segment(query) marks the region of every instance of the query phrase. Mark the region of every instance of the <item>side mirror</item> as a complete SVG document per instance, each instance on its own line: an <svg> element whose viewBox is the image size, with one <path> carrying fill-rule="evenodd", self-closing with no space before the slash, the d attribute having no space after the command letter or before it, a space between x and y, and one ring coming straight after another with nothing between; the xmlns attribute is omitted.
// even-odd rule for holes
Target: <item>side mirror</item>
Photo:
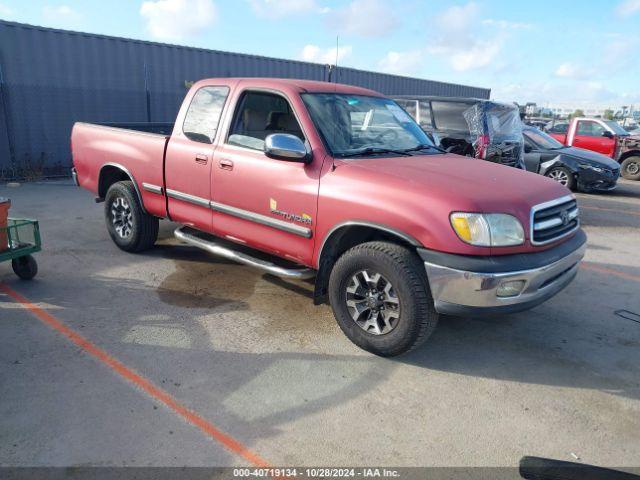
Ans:
<svg viewBox="0 0 640 480"><path fill-rule="evenodd" d="M614 137L614 136L610 131L606 130L602 133L602 136L608 138L613 139Z"/></svg>
<svg viewBox="0 0 640 480"><path fill-rule="evenodd" d="M309 163L311 157L304 144L297 136L291 134L281 133L277 133L268 135L265 140L264 149L265 155L270 158L293 162Z"/></svg>
<svg viewBox="0 0 640 480"><path fill-rule="evenodd" d="M533 149L531 145L525 143L524 148L524 153L531 153Z"/></svg>

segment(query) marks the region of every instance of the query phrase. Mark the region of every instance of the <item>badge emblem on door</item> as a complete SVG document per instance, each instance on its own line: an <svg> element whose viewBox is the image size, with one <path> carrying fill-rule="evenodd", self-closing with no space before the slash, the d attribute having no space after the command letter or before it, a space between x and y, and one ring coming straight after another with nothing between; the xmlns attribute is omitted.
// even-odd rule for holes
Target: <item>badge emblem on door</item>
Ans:
<svg viewBox="0 0 640 480"><path fill-rule="evenodd" d="M313 224L312 223L312 217L306 213L298 214L288 212L278 209L276 200L270 197L269 205L271 214L281 216L284 220L292 221L309 225Z"/></svg>

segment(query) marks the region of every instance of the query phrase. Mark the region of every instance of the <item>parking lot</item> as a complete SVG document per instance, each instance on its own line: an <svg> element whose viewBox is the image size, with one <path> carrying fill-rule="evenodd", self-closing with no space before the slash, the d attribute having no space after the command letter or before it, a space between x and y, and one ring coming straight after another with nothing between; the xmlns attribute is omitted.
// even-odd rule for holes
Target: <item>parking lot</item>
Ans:
<svg viewBox="0 0 640 480"><path fill-rule="evenodd" d="M6 263L0 267L0 464L14 466L96 465L101 466L226 466L247 465L514 466L524 454L616 467L636 467L640 456L640 235L640 183L621 180L615 192L600 195L578 194L583 226L589 237L587 256L576 280L561 294L529 312L487 319L444 318L426 346L397 359L378 359L352 345L339 329L328 306L313 307L310 283L281 280L177 243L172 234L173 225L163 221L157 249L140 255L129 255L115 248L104 227L102 204L94 204L91 194L66 181L25 184L17 188L0 187L0 196L12 198L11 215L39 218L43 237L43 251L37 255L40 271L34 282L19 281Z"/></svg>

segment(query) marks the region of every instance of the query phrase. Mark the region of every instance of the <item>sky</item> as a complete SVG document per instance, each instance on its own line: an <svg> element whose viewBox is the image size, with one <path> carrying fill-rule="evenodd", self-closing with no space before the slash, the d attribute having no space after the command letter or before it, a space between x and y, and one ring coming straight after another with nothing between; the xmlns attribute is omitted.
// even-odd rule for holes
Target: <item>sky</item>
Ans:
<svg viewBox="0 0 640 480"><path fill-rule="evenodd" d="M482 0L456 1L432 0L226 0L61 0L0 0L0 18L29 24L229 51L334 64L362 69L491 88L493 99L523 103L532 101L541 106L574 105L578 107L618 108L622 105L640 105L640 0L549 0L523 1Z"/></svg>

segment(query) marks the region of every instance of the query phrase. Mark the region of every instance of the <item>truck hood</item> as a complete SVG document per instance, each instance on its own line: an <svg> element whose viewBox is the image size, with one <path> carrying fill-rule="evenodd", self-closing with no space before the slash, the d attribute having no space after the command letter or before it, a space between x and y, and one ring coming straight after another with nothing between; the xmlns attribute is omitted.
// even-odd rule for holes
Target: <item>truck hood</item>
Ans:
<svg viewBox="0 0 640 480"><path fill-rule="evenodd" d="M391 199L400 209L403 202L421 202L427 207L431 206L456 211L507 213L513 214L524 223L528 222L531 206L569 195L570 191L551 179L515 168L501 165L478 159L451 154L438 154L436 155L416 155L409 157L402 157L355 159L347 159L336 162L337 170L344 169L353 170L354 176L367 183L377 186L379 194Z"/></svg>

